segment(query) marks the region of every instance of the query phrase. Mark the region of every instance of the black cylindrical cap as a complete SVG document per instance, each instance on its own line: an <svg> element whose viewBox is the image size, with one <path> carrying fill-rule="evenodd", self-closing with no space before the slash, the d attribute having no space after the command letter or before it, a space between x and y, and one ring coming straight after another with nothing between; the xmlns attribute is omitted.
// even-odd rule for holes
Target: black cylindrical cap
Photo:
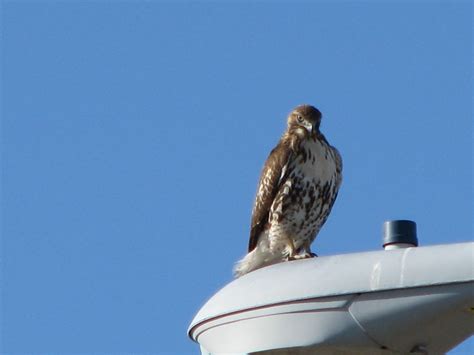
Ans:
<svg viewBox="0 0 474 355"><path fill-rule="evenodd" d="M418 247L417 233L416 228L416 224L414 221L406 220L394 220L392 221L385 221L383 224L383 247L387 246L385 245L402 243L411 244Z"/></svg>

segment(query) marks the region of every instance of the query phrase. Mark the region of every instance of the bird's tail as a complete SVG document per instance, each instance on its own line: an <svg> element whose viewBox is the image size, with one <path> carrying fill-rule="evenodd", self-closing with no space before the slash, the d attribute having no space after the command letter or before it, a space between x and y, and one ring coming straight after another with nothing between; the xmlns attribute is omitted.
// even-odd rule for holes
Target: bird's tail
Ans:
<svg viewBox="0 0 474 355"><path fill-rule="evenodd" d="M243 258L235 264L234 271L234 276L239 277L262 266L265 260L260 254L257 247L250 252Z"/></svg>
<svg viewBox="0 0 474 355"><path fill-rule="evenodd" d="M245 274L257 269L277 262L274 257L267 252L263 251L257 246L257 247L247 254L244 258L237 262L234 268L234 276L237 277L243 276Z"/></svg>

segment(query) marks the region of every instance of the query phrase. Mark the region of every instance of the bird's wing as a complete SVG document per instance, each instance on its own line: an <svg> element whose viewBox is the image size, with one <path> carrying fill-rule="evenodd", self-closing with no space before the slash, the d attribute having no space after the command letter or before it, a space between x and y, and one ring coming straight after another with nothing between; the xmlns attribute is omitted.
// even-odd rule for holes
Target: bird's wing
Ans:
<svg viewBox="0 0 474 355"><path fill-rule="evenodd" d="M258 238L268 221L269 213L273 202L282 184L285 180L288 173L288 165L295 153L293 148L281 141L271 152L263 168L260 178L252 214L251 226L248 250L250 252L255 248L258 242Z"/></svg>
<svg viewBox="0 0 474 355"><path fill-rule="evenodd" d="M342 158L339 152L335 147L331 147L334 153L336 164L336 168L337 178L338 176L336 183L336 189L339 189L340 184L341 186L342 178L342 173L343 165Z"/></svg>

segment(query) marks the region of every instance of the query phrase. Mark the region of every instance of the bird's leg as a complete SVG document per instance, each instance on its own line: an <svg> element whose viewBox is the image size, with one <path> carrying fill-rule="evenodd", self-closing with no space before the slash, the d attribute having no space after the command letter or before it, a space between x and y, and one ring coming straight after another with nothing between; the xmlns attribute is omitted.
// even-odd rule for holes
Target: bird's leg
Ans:
<svg viewBox="0 0 474 355"><path fill-rule="evenodd" d="M296 249L294 245L293 239L291 237L287 237L288 244L286 245L285 252L284 252L288 261L293 260L295 260L296 254Z"/></svg>
<svg viewBox="0 0 474 355"><path fill-rule="evenodd" d="M295 259L301 259L317 257L317 254L313 253L310 248L310 242L306 243L297 250L297 254L295 257Z"/></svg>

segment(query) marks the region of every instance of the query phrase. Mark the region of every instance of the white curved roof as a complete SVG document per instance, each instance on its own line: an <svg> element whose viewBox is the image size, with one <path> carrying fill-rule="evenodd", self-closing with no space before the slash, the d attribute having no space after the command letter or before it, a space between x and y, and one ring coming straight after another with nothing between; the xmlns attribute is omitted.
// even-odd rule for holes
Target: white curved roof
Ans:
<svg viewBox="0 0 474 355"><path fill-rule="evenodd" d="M474 243L463 243L369 252L330 256L282 263L257 270L231 282L213 296L201 309L190 324L189 331L191 337L194 327L207 320L224 315L249 309L257 309L264 306L311 299L362 293L454 283L468 282L474 279L473 257L474 253Z"/></svg>

